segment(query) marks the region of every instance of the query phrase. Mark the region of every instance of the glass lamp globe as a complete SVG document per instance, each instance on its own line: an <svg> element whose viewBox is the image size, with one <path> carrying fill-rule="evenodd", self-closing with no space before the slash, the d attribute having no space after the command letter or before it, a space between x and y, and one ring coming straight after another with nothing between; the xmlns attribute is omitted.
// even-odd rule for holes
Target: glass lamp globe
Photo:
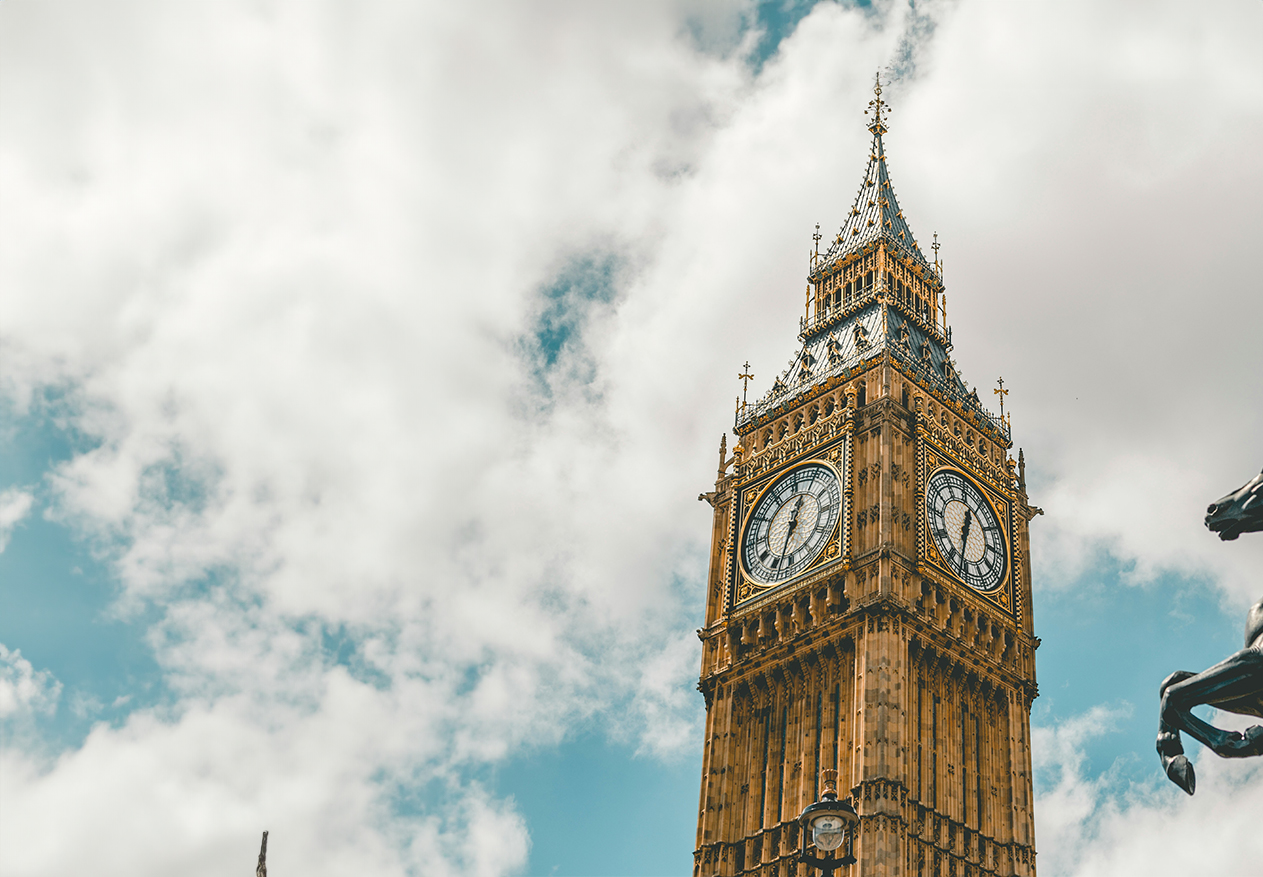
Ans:
<svg viewBox="0 0 1263 877"><path fill-rule="evenodd" d="M829 814L824 814L817 817L811 822L812 842L818 848L825 851L830 851L836 849L844 842L845 836L846 823L840 816Z"/></svg>

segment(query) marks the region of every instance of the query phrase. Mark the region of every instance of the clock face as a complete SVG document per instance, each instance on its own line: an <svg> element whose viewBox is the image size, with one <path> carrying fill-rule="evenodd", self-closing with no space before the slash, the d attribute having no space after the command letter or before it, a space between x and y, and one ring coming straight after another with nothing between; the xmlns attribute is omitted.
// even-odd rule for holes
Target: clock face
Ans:
<svg viewBox="0 0 1263 877"><path fill-rule="evenodd" d="M761 497L748 519L742 542L742 561L748 576L761 584L775 584L789 580L807 569L822 552L835 529L841 513L841 489L837 475L830 465L810 463L796 468L779 478Z"/></svg>
<svg viewBox="0 0 1263 877"><path fill-rule="evenodd" d="M981 591L992 590L1002 582L1006 569L1007 558L1005 534L991 505L976 486L959 472L942 468L930 477L926 490L927 523L934 542L947 567L969 586Z"/></svg>

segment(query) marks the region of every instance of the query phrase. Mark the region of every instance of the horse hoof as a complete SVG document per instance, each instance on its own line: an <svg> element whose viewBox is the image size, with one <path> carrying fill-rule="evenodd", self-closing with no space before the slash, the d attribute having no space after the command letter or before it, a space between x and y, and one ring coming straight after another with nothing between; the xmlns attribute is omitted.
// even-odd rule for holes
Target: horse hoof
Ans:
<svg viewBox="0 0 1263 877"><path fill-rule="evenodd" d="M1192 765L1184 755L1177 755L1166 764L1166 773L1169 779L1191 796L1195 791L1196 782L1195 773Z"/></svg>

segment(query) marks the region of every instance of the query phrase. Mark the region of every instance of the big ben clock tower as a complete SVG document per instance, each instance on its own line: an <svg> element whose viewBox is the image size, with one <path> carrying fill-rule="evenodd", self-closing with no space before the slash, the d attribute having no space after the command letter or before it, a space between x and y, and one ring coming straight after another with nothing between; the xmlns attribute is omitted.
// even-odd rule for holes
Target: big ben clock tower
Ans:
<svg viewBox="0 0 1263 877"><path fill-rule="evenodd" d="M738 409L732 459L721 444L719 477L711 501L714 521L699 689L706 700L705 740L694 876L786 876L810 873L796 861L799 813L819 797L821 770L838 770L840 795L850 797L860 817L853 851L859 862L839 868L838 876L956 877L1035 874L1029 716L1036 693L1027 524L1038 511L1027 500L1024 475L1014 471L1008 422L987 412L954 367L940 270L923 255L895 198L884 153L885 110L879 81L870 108L871 153L858 196L830 247L813 261L797 356L764 397Z"/></svg>

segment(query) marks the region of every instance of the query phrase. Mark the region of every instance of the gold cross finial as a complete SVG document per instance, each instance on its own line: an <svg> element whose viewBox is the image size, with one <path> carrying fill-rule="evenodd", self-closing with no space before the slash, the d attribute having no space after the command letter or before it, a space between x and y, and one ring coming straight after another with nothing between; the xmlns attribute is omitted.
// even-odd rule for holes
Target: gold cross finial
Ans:
<svg viewBox="0 0 1263 877"><path fill-rule="evenodd" d="M940 268L939 261L939 253L940 245L937 239L937 231L934 232L933 241L931 247L935 254L935 266L936 272L941 273L939 269Z"/></svg>
<svg viewBox="0 0 1263 877"><path fill-rule="evenodd" d="M746 399L748 388L748 381L754 378L753 374L749 372L750 365L747 359L743 367L743 373L739 374L737 378L743 380L742 408L744 409L746 405Z"/></svg>
<svg viewBox="0 0 1263 877"><path fill-rule="evenodd" d="M868 105L869 109L865 111L866 116L871 109L874 117L867 127L875 134L879 136L887 131L883 113L889 113L889 108L881 97L883 91L880 79L880 70L875 75L874 93L875 97Z"/></svg>
<svg viewBox="0 0 1263 877"><path fill-rule="evenodd" d="M812 237L815 245L815 258L818 259L819 253L819 243L822 238L820 231L820 224L816 222L815 231Z"/></svg>
<svg viewBox="0 0 1263 877"><path fill-rule="evenodd" d="M1004 388L1004 382L1002 376L997 380L998 388L992 390L999 398L1000 408L1000 418L1002 423L1009 424L1005 417L1004 406L1004 398L1008 395L1010 391Z"/></svg>

